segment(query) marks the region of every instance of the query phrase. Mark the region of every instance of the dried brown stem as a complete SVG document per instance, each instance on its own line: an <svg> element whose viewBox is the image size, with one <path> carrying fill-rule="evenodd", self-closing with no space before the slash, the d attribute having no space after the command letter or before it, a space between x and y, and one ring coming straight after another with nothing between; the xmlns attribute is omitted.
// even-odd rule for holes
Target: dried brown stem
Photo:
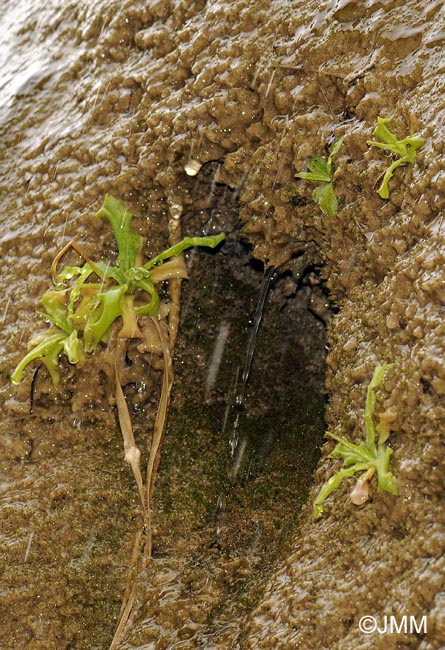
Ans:
<svg viewBox="0 0 445 650"><path fill-rule="evenodd" d="M131 420L124 394L122 388L119 375L119 363L125 356L128 345L128 339L118 338L116 345L115 361L114 365L115 375L115 395L120 427L123 436L125 459L131 466L137 486L141 502L142 512L145 520L146 515L144 491L144 487L140 467L140 451L135 443Z"/></svg>
<svg viewBox="0 0 445 650"><path fill-rule="evenodd" d="M165 429L171 390L173 382L173 370L172 359L168 340L163 331L162 327L157 318L151 317L161 342L163 354L164 364L162 386L160 399L154 425L154 432L147 467L146 483L147 495L146 512L147 510L147 537L146 556L151 558L152 548L151 504L157 470L160 459L160 450Z"/></svg>
<svg viewBox="0 0 445 650"><path fill-rule="evenodd" d="M141 555L141 543L143 532L142 528L137 532L133 547L132 555L130 565L130 572L127 580L121 608L118 619L118 623L109 650L116 650L119 646L125 631L131 623L131 616L134 611L134 603L136 598L137 584L137 569Z"/></svg>

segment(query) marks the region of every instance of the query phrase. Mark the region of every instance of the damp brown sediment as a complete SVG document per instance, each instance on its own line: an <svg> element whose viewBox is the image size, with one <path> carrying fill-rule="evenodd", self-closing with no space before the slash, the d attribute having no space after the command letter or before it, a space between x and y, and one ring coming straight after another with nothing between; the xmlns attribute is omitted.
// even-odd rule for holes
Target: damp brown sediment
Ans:
<svg viewBox="0 0 445 650"><path fill-rule="evenodd" d="M201 593L197 609L190 607L200 579L167 596L181 607L157 605L164 635L183 629L182 647L319 648L440 648L445 634L442 611L444 534L442 441L444 384L444 137L443 3L410 1L256 2L207 3L187 1L139 3L96 3L93 9L69 3L37 11L29 1L5 13L8 54L1 116L2 256L2 381L3 563L6 567L2 605L7 623L0 633L4 647L105 647L117 614L137 502L121 458L113 418L85 388L81 411L73 421L68 394L53 395L42 378L34 416L27 414L27 385L14 398L6 376L19 358L33 328L35 303L48 284L48 270L54 253L72 238L82 239L86 248L100 255L113 245L105 226L91 218L108 190L129 204L147 241L147 257L166 245L170 204L180 205L208 224L212 206L199 205L198 185L184 175L186 164L213 162L213 180L234 190L244 235L257 259L296 275L317 268L337 309L328 331L327 379L329 428L358 442L366 387L377 363L395 362L395 369L379 390L379 405L395 412L391 468L399 480L399 497L376 493L362 510L349 504L346 484L327 502L325 518L314 524L308 504L298 529L291 533L275 573L250 602L242 603L244 567L234 565L232 585L216 595L226 600L225 610L200 620L214 594ZM367 144L378 115L393 116L392 126L400 138L419 130L426 140L414 166L401 167L392 179L390 199L383 202L375 192L388 160ZM336 218L326 219L311 201L312 185L294 177L313 155L324 154L333 137L345 136L336 161L335 185L340 207ZM362 635L357 622L364 615L428 616L428 634ZM167 525L170 463L180 453L173 417L159 482L160 534ZM133 633L121 647L149 644L155 604L148 596ZM167 533L158 535L160 548L170 545L178 566L167 566L165 583L197 549ZM193 458L208 449L206 434L194 425L210 405L198 404L188 417ZM195 518L180 526L201 525L210 511L216 477ZM311 497L334 469L331 460L321 461ZM186 324L195 307L185 304L184 333L199 337L199 328ZM172 483L179 503L190 506L181 481ZM220 566L209 550L204 568L198 564L197 572ZM187 395L179 382L176 405L179 411ZM187 464L187 453L177 461L179 477ZM226 623L232 603L234 625ZM177 355L186 355L185 337Z"/></svg>

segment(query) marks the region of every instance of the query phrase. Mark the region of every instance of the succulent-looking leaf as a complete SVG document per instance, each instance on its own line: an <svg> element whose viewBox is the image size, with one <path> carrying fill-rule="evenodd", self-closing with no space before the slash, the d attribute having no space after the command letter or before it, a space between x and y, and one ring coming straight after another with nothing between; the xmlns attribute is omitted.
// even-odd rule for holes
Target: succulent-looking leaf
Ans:
<svg viewBox="0 0 445 650"><path fill-rule="evenodd" d="M127 285L121 285L98 295L101 305L91 313L87 319L84 330L85 352L89 353L93 352L109 330L114 322L122 313L122 298L127 289Z"/></svg>
<svg viewBox="0 0 445 650"><path fill-rule="evenodd" d="M303 179L315 181L329 182L331 180L331 176L328 167L328 163L326 158L319 157L315 157L310 160L308 164L309 172L302 172L295 174L295 176Z"/></svg>
<svg viewBox="0 0 445 650"><path fill-rule="evenodd" d="M314 518L317 519L321 517L324 511L323 504L326 499L335 489L337 489L344 479L352 477L355 472L368 469L368 465L364 463L362 464L358 464L351 467L338 470L335 475L334 475L324 483L317 497L314 502L313 510Z"/></svg>
<svg viewBox="0 0 445 650"><path fill-rule="evenodd" d="M119 251L118 262L119 269L124 272L136 265L137 257L142 247L143 240L142 236L136 233L131 229L132 213L128 211L123 203L119 200L107 194L105 197L102 208L97 212L96 216L108 218L117 242Z"/></svg>
<svg viewBox="0 0 445 650"><path fill-rule="evenodd" d="M424 145L424 141L418 133L407 137L402 140L398 140L396 136L386 126L393 118L384 118L378 117L376 126L373 132L374 136L378 137L382 141L371 140L367 141L367 145L377 147L400 157L392 162L386 171L382 182L377 191L380 197L385 199L389 198L389 183L396 168L410 163L414 163L418 150Z"/></svg>
<svg viewBox="0 0 445 650"><path fill-rule="evenodd" d="M81 340L79 340L77 331L73 330L69 336L63 340L63 348L68 360L72 364L77 364L84 359L83 350L83 344Z"/></svg>
<svg viewBox="0 0 445 650"><path fill-rule="evenodd" d="M333 156L337 154L339 151L342 145L345 136L341 136L341 137L335 140L329 149L328 166L330 170L331 168Z"/></svg>
<svg viewBox="0 0 445 650"><path fill-rule="evenodd" d="M100 343L106 341L111 327L118 318L122 318L122 327L117 334L118 338L136 338L142 335L138 325L138 317L146 315L158 318L160 299L155 285L167 279L188 277L184 261L177 257L185 250L194 246L216 247L224 238L224 234L207 237L187 237L177 244L162 252L144 265L139 258L143 239L131 227L132 215L119 200L107 195L97 216L106 218L112 227L118 246L118 262L116 266L103 261L92 262L79 249L76 244L70 243L58 253L51 267L55 288L48 290L39 301L43 308L40 314L46 322L52 323L51 329L31 341L31 349L20 362L10 377L14 384L20 383L25 367L38 358L46 365L55 385L60 381L58 366L60 353L64 353L71 364L83 363L86 354L93 354ZM86 261L83 266L67 266L57 274L59 262L71 247Z"/></svg>
<svg viewBox="0 0 445 650"><path fill-rule="evenodd" d="M320 208L324 214L331 217L336 215L338 210L338 203L334 191L333 185L331 182L318 187L313 191L313 196L314 200L318 203Z"/></svg>
<svg viewBox="0 0 445 650"><path fill-rule="evenodd" d="M375 369L367 390L367 395L365 409L363 417L365 422L366 432L366 441L357 445L343 437L327 431L326 436L337 441L337 444L329 457L343 460L344 467L336 472L322 487L314 502L313 510L314 518L319 518L323 513L323 504L325 500L340 484L345 478L349 478L355 473L361 471L368 471L373 468L377 473L378 491L386 491L397 496L397 481L395 477L389 470L389 465L392 449L379 442L377 447L375 443L375 436L376 430L374 426L373 417L376 403L375 390L382 382L386 371L392 369L394 364L384 364Z"/></svg>
<svg viewBox="0 0 445 650"><path fill-rule="evenodd" d="M32 348L25 356L17 366L11 376L11 382L14 384L19 384L22 378L23 371L28 364L34 360L41 359L47 367L51 375L54 385L58 384L59 380L59 374L56 367L54 367L54 359L58 357L63 348L65 338L66 334L60 330L56 331L53 329L39 336L33 341L30 344Z"/></svg>
<svg viewBox="0 0 445 650"><path fill-rule="evenodd" d="M59 291L55 290L48 290L43 296L40 302L45 311L37 313L42 316L45 321L53 323L54 325L67 334L70 334L73 328L70 322L65 303L68 291L64 290Z"/></svg>
<svg viewBox="0 0 445 650"><path fill-rule="evenodd" d="M314 190L312 196L314 200L319 206L323 213L331 217L336 215L338 210L338 203L335 194L332 180L333 172L333 156L339 151L343 141L343 137L334 141L329 150L329 154L327 158L318 156L313 157L308 164L309 172L300 172L294 175L301 179L312 181L326 183Z"/></svg>
<svg viewBox="0 0 445 650"><path fill-rule="evenodd" d="M191 247L202 246L214 248L224 240L226 234L222 233L214 236L198 237L186 237L177 244L167 249L146 263L143 268L148 270L157 265L170 258L179 256L183 252Z"/></svg>
<svg viewBox="0 0 445 650"><path fill-rule="evenodd" d="M376 453L375 440L375 428L373 418L376 402L375 389L382 383L386 370L391 370L394 366L394 364L384 364L375 368L371 381L368 386L367 391L367 395L364 414L364 419L366 427L366 444L375 456Z"/></svg>

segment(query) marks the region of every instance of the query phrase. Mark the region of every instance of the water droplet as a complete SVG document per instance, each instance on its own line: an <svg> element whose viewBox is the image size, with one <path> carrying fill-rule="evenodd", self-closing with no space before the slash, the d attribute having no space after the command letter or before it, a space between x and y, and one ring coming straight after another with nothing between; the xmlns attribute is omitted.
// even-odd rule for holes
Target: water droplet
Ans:
<svg viewBox="0 0 445 650"><path fill-rule="evenodd" d="M169 206L169 210L170 214L173 219L178 219L181 217L182 211L182 206L183 205L174 203L175 204L173 204Z"/></svg>
<svg viewBox="0 0 445 650"><path fill-rule="evenodd" d="M202 163L194 159L190 159L187 163L184 168L185 171L188 176L196 176L200 170L202 166Z"/></svg>

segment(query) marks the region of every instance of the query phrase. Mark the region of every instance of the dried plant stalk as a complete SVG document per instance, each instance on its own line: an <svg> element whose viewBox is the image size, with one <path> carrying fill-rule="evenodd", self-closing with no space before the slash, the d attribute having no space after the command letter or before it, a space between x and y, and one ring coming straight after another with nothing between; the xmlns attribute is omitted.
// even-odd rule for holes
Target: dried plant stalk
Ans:
<svg viewBox="0 0 445 650"><path fill-rule="evenodd" d="M115 396L120 428L123 435L125 459L131 466L138 490L141 503L143 517L146 518L146 512L144 490L143 480L140 468L140 451L135 442L130 415L123 391L119 375L119 361L125 357L128 346L128 339L118 338L116 345L115 361L114 365L115 383Z"/></svg>
<svg viewBox="0 0 445 650"><path fill-rule="evenodd" d="M164 365L161 394L154 425L154 431L147 467L146 481L147 499L146 507L147 517L147 535L146 556L151 558L152 548L151 501L158 467L160 459L160 451L167 419L168 408L173 380L173 370L172 357L168 340L163 331L162 326L156 318L152 318L154 323L162 346Z"/></svg>

